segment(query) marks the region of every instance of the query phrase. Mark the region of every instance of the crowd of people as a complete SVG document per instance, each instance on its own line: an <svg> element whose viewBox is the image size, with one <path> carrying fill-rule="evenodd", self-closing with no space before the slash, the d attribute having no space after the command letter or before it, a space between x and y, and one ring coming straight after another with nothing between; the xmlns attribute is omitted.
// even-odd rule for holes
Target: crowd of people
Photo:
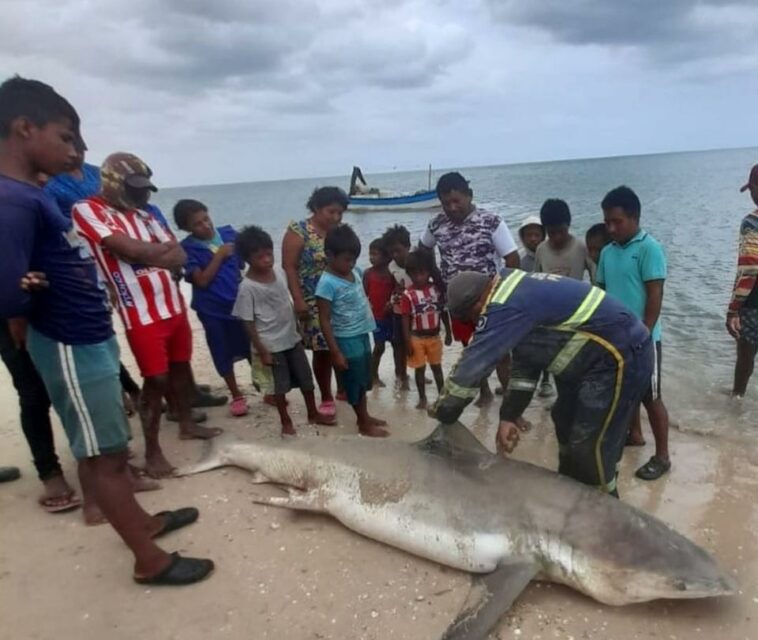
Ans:
<svg viewBox="0 0 758 640"><path fill-rule="evenodd" d="M150 167L133 153L113 153L98 168L85 162L86 147L75 108L46 84L16 77L0 85L0 209L5 231L0 238L0 351L19 396L22 426L44 491L39 503L51 513L82 507L87 524L110 523L135 555L134 580L144 584L173 585L200 581L213 570L213 561L165 553L153 540L196 521L199 513L192 506L148 515L133 496L175 472L161 447L160 428L163 415L178 422L180 439L209 439L221 434L198 408L227 403L195 383L192 367L192 331L180 280L192 284L191 306L201 323L216 372L228 389L230 416L245 417L251 408L235 377L235 364L246 360L263 401L277 409L283 436L296 434L286 395L295 387L303 394L309 424L336 425L338 400L353 408L360 435L386 438L392 428L368 409L368 391L389 384L380 375L381 359L390 347L397 389L409 392L411 368L421 409L449 424L472 400L484 406L495 399L487 378L496 371L503 399L496 445L509 453L529 424L523 415L534 396L556 397L551 409L559 445L559 472L617 496L616 470L624 446L641 446L640 405L645 407L655 441L655 453L636 473L642 480L655 480L670 470L667 411L661 397L661 310L667 266L662 246L640 226L641 202L633 190L623 185L608 192L599 206L603 216L581 239L572 234L569 204L550 198L518 227L518 245L501 216L476 205L470 183L457 171L441 176L436 188L442 208L415 243L406 227L396 224L368 243L370 269L356 267L364 246L352 228L341 221L350 199L338 186L318 187L307 202L308 217L290 223L283 235L280 266L276 262L273 238L259 226L216 226L206 204L183 198L173 208L174 227L187 235L179 242L160 209L149 202L156 189ZM738 280L726 323L739 344L734 394L743 395L758 344L756 213L743 221ZM58 412L77 463L82 499L64 477L54 446L49 410ZM129 411L138 412L144 434L145 468L131 465ZM143 381L138 385L120 361L113 316L117 314ZM445 348L455 340L465 349L446 381L442 365ZM746 187L758 205L758 166ZM426 394L432 381L439 395L432 404ZM4 467L1 480L16 477L16 471Z"/></svg>

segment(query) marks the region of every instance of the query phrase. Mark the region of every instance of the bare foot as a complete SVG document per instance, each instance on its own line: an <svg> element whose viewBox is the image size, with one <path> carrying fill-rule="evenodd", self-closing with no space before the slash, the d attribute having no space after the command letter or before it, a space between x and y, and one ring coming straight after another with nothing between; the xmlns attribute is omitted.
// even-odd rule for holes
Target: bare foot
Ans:
<svg viewBox="0 0 758 640"><path fill-rule="evenodd" d="M531 422L523 418L523 415L514 420L514 422L520 431L525 432L530 431L533 427Z"/></svg>
<svg viewBox="0 0 758 640"><path fill-rule="evenodd" d="M287 419L286 421L282 421L281 435L285 435L290 436L296 435L296 431L291 420Z"/></svg>
<svg viewBox="0 0 758 640"><path fill-rule="evenodd" d="M326 426L335 426L337 422L336 416L327 415L320 413L316 413L316 414L308 416L308 423Z"/></svg>
<svg viewBox="0 0 758 640"><path fill-rule="evenodd" d="M161 452L149 458L146 457L145 472L149 477L156 479L170 477L174 475L175 469L166 459Z"/></svg>
<svg viewBox="0 0 758 640"><path fill-rule="evenodd" d="M387 425L386 421L369 415L367 420L367 424L370 426L382 427Z"/></svg>
<svg viewBox="0 0 758 640"><path fill-rule="evenodd" d="M634 447L640 447L645 446L646 442L642 436L637 436L630 433L627 437L625 442L625 446Z"/></svg>
<svg viewBox="0 0 758 640"><path fill-rule="evenodd" d="M131 478L134 493L140 492L144 492L158 490L162 488L161 484L155 480L146 477L144 471L138 468L133 465L129 464L128 468Z"/></svg>
<svg viewBox="0 0 758 640"><path fill-rule="evenodd" d="M399 381L399 390L402 391L409 391L410 389L409 380L408 378L404 378Z"/></svg>
<svg viewBox="0 0 758 640"><path fill-rule="evenodd" d="M359 426L359 433L364 436L369 437L373 437L384 438L390 435L387 430L371 424L364 426Z"/></svg>
<svg viewBox="0 0 758 640"><path fill-rule="evenodd" d="M84 521L87 526L98 526L107 523L107 520L97 505L93 502L85 502L82 508L83 510L83 517Z"/></svg>
<svg viewBox="0 0 758 640"><path fill-rule="evenodd" d="M373 386L377 387L378 388L384 388L387 386L386 385L381 379L377 377L378 378L374 378L373 382Z"/></svg>
<svg viewBox="0 0 758 640"><path fill-rule="evenodd" d="M415 408L419 410L426 410L428 407L428 402L426 398L422 398L424 399L419 399L419 400Z"/></svg>
<svg viewBox="0 0 758 640"><path fill-rule="evenodd" d="M486 393L480 392L479 398L477 400L474 404L478 407L484 407L489 405L494 401L494 397L491 391L487 391Z"/></svg>
<svg viewBox="0 0 758 640"><path fill-rule="evenodd" d="M213 428L205 427L195 424L180 431L179 437L181 440L198 439L205 440L214 438L223 433L223 429L219 428Z"/></svg>

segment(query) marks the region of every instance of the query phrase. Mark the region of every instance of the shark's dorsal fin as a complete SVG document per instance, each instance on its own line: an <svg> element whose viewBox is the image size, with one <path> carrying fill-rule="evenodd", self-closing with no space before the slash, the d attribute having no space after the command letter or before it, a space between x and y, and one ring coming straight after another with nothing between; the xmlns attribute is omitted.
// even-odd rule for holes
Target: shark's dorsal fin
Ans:
<svg viewBox="0 0 758 640"><path fill-rule="evenodd" d="M426 438L415 443L416 446L425 451L453 458L488 458L493 456L482 444L460 421L452 424L439 424L435 430Z"/></svg>

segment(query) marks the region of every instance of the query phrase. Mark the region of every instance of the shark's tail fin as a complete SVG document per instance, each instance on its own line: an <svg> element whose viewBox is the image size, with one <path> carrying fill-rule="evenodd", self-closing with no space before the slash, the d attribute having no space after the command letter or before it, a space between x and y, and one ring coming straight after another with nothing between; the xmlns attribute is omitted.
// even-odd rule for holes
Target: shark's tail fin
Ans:
<svg viewBox="0 0 758 640"><path fill-rule="evenodd" d="M239 442L239 439L229 433L221 436L207 440L203 444L203 453L199 461L195 464L179 468L175 475L180 476L192 475L225 466L229 464L226 454L228 449L235 444Z"/></svg>

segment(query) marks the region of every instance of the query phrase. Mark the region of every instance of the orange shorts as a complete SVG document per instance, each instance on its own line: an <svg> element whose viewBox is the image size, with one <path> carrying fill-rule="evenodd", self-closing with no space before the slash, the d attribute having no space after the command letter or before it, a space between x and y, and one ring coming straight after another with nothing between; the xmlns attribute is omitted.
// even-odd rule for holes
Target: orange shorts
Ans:
<svg viewBox="0 0 758 640"><path fill-rule="evenodd" d="M424 367L427 363L430 365L440 365L442 361L443 344L440 335L434 336L411 336L411 344L414 351L408 357L407 362L407 366L414 369Z"/></svg>

